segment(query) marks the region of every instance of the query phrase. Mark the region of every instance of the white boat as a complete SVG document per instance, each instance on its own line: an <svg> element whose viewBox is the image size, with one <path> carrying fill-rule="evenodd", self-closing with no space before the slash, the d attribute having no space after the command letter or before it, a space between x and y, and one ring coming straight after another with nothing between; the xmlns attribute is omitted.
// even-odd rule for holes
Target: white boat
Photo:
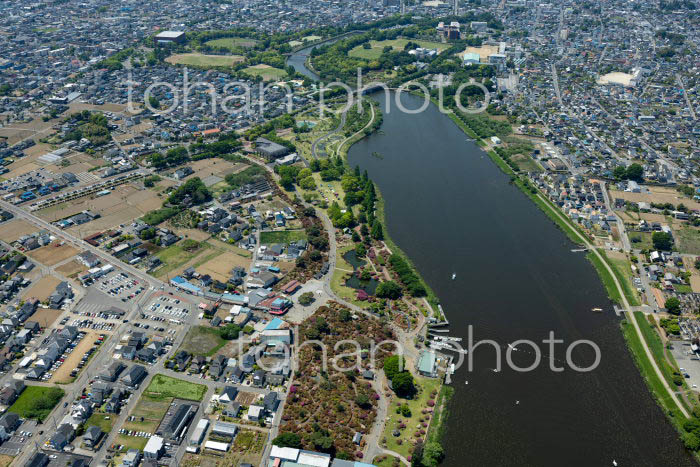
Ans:
<svg viewBox="0 0 700 467"><path fill-rule="evenodd" d="M455 280L456 278L456 273L453 273L452 276L452 280Z"/></svg>

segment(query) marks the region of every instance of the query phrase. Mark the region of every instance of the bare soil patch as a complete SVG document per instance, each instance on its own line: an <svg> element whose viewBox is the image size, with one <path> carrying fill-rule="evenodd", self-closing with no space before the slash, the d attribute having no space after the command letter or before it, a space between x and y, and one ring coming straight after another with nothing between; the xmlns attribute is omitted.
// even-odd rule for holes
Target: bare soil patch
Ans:
<svg viewBox="0 0 700 467"><path fill-rule="evenodd" d="M37 299L41 302L45 301L52 294L56 287L61 281L59 278L51 276L45 276L31 286L25 295L25 297L33 297Z"/></svg>
<svg viewBox="0 0 700 467"><path fill-rule="evenodd" d="M85 337L81 340L59 369L54 373L52 377L48 382L51 383L69 383L75 379L70 376L71 371L76 368L82 358L93 345L99 334L96 332L88 332Z"/></svg>
<svg viewBox="0 0 700 467"><path fill-rule="evenodd" d="M52 243L50 244L31 251L27 253L30 257L45 265L52 266L71 257L76 255L79 251L75 248L67 244L60 245L57 243Z"/></svg>
<svg viewBox="0 0 700 467"><path fill-rule="evenodd" d="M23 220L14 220L0 225L0 239L10 243L15 241L22 236L36 232L38 229L31 224Z"/></svg>

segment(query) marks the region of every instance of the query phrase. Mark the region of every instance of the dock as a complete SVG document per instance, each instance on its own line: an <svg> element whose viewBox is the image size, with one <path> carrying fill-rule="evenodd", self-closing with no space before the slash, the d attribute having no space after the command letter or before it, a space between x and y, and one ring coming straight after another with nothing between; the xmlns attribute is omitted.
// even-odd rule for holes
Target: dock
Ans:
<svg viewBox="0 0 700 467"><path fill-rule="evenodd" d="M574 253L584 252L588 251L588 248L580 248L578 249L571 249L571 252Z"/></svg>

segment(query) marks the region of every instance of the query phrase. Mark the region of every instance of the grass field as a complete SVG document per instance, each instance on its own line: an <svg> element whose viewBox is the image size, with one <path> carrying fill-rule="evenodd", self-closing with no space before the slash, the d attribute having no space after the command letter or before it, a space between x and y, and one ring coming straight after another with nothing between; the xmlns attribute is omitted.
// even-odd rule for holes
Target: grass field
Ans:
<svg viewBox="0 0 700 467"><path fill-rule="evenodd" d="M409 449L413 446L414 433L416 430L416 426L420 423L419 419L423 418L422 409L426 408L428 400L431 399L431 394L433 390L439 390L441 382L437 379L427 378L416 378L415 381L416 386L421 388L420 392L412 399L403 399L396 396L389 406L388 419L385 424L383 437L386 441L386 448L406 457L410 455ZM407 404L411 412L411 417L406 417L396 413L397 405ZM400 431L401 435L398 437L393 436L392 432L397 429L400 422L404 423L406 427ZM397 442L401 439L401 445Z"/></svg>
<svg viewBox="0 0 700 467"><path fill-rule="evenodd" d="M273 81L280 80L284 79L287 75L286 71L268 65L262 64L257 64L259 65L250 66L242 70L247 74L253 76L261 76L264 81Z"/></svg>
<svg viewBox="0 0 700 467"><path fill-rule="evenodd" d="M245 57L238 55L208 55L196 53L187 53L183 54L176 54L166 58L167 63L202 67L230 67L237 63L245 62Z"/></svg>
<svg viewBox="0 0 700 467"><path fill-rule="evenodd" d="M55 387L34 386L28 385L19 397L7 411L16 413L23 418L30 418L42 421L46 418L63 397L65 393L61 388Z"/></svg>
<svg viewBox="0 0 700 467"><path fill-rule="evenodd" d="M226 48L232 51L243 48L249 48L254 47L257 43L257 41L253 39L236 37L229 38L222 38L209 41L204 44L213 47L221 47Z"/></svg>
<svg viewBox="0 0 700 467"><path fill-rule="evenodd" d="M266 231L260 233L260 242L267 245L271 244L280 243L288 244L295 241L306 239L306 234L304 230L286 230L282 231Z"/></svg>
<svg viewBox="0 0 700 467"><path fill-rule="evenodd" d="M108 414L99 412L95 412L86 422L86 427L93 426L98 426L103 432L107 433L111 432L113 426L116 419L116 414ZM105 417L110 417L106 421Z"/></svg>
<svg viewBox="0 0 700 467"><path fill-rule="evenodd" d="M612 258L606 255L604 255L608 261L615 275L623 288L623 291L628 301L631 306L637 306L641 304L639 296L633 283L633 275L631 269L631 264L628 259L616 258Z"/></svg>
<svg viewBox="0 0 700 467"><path fill-rule="evenodd" d="M203 249L209 248L208 244L201 242L199 248L193 251L186 251L178 244L171 245L171 246L160 251L156 254L161 260L163 264L161 267L156 270L156 275L160 277L165 275L178 268L194 258L201 253Z"/></svg>
<svg viewBox="0 0 700 467"><path fill-rule="evenodd" d="M648 232L630 232L629 237L631 244L634 249L646 249L653 250L652 233Z"/></svg>
<svg viewBox="0 0 700 467"><path fill-rule="evenodd" d="M192 326L189 330L179 350L184 350L194 355L211 356L215 354L219 349L225 345L226 341L221 338L217 329L203 326Z"/></svg>
<svg viewBox="0 0 700 467"><path fill-rule="evenodd" d="M677 408L673 400L663 385L662 381L658 377L651 363L647 358L642 344L632 324L625 321L621 325L623 330L623 334L632 353L635 361L641 372L654 397L661 405L664 410L677 428L682 430L682 424L685 420L684 416Z"/></svg>
<svg viewBox="0 0 700 467"><path fill-rule="evenodd" d="M359 58L370 60L374 60L380 57L384 47L390 46L395 50L404 50L405 45L409 42L408 39L392 39L394 40L374 41L370 41L371 49L364 49L361 45L354 48L348 53L349 56ZM412 42L418 43L421 47L431 49L437 49L438 53L447 48L448 44L423 40L410 40Z"/></svg>
<svg viewBox="0 0 700 467"><path fill-rule="evenodd" d="M617 304L621 304L622 300L617 288L615 285L613 278L609 273L602 262L596 255L589 251L586 256L591 262L595 268L608 293L608 297Z"/></svg>
<svg viewBox="0 0 700 467"><path fill-rule="evenodd" d="M206 391L206 385L192 383L160 374L156 374L145 391L152 394L155 393L160 395L160 397L170 397L188 400L201 401Z"/></svg>
<svg viewBox="0 0 700 467"><path fill-rule="evenodd" d="M511 157L511 158L518 166L521 171L528 172L542 172L543 170L530 156L521 154L517 154Z"/></svg>

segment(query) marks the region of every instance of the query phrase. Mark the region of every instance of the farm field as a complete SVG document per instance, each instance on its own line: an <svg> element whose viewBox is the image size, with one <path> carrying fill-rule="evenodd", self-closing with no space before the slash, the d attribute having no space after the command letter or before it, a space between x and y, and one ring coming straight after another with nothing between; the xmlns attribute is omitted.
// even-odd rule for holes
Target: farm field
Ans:
<svg viewBox="0 0 700 467"><path fill-rule="evenodd" d="M58 278L53 276L44 276L32 285L28 290L25 295L25 297L33 297L37 299L41 302L45 301L52 294L56 286L62 281Z"/></svg>
<svg viewBox="0 0 700 467"><path fill-rule="evenodd" d="M219 349L225 345L226 341L220 337L218 330L214 328L203 326L192 326L189 330L181 346L178 350L183 350L196 355L211 356L215 354Z"/></svg>
<svg viewBox="0 0 700 467"><path fill-rule="evenodd" d="M204 44L213 47L220 47L229 49L230 51L234 51L241 48L249 48L253 47L257 44L256 40L248 38L234 37L229 38L223 38L211 40Z"/></svg>
<svg viewBox="0 0 700 467"><path fill-rule="evenodd" d="M677 238L677 248L683 253L693 254L697 255L700 254L700 230L692 227L683 227L674 230L674 234Z"/></svg>
<svg viewBox="0 0 700 467"><path fill-rule="evenodd" d="M0 239L1 239L9 243L13 242L24 235L27 235L36 232L38 229L26 221L17 219L4 223L0 225Z"/></svg>
<svg viewBox="0 0 700 467"><path fill-rule="evenodd" d="M304 230L284 230L280 231L265 231L260 233L260 243L268 245L270 244L281 243L287 244L299 240L306 239L306 234Z"/></svg>
<svg viewBox="0 0 700 467"><path fill-rule="evenodd" d="M58 263L74 256L80 252L76 249L68 244L59 245L58 243L52 243L50 244L28 252L27 255L41 263L48 266L52 266Z"/></svg>
<svg viewBox="0 0 700 467"><path fill-rule="evenodd" d="M287 75L286 71L268 65L262 64L257 64L259 65L250 66L242 70L247 74L253 76L261 76L264 81L272 81L284 79Z"/></svg>
<svg viewBox="0 0 700 467"><path fill-rule="evenodd" d="M201 401L207 389L205 385L192 383L160 374L156 374L144 392L150 395L158 394L160 398L167 398L169 397L188 400Z"/></svg>
<svg viewBox="0 0 700 467"><path fill-rule="evenodd" d="M675 206L682 203L690 210L696 210L700 209L700 202L684 196L673 188L654 186L648 186L649 193L637 193L615 190L610 190L610 199L621 198L631 202L641 202L665 204L669 203Z"/></svg>
<svg viewBox="0 0 700 467"><path fill-rule="evenodd" d="M40 421L44 420L63 397L65 393L61 388L40 386L27 385L25 389L19 397L7 411L16 413L23 418L29 418L36 419Z"/></svg>
<svg viewBox="0 0 700 467"><path fill-rule="evenodd" d="M390 46L395 50L403 50L408 42L413 42L418 43L421 47L431 49L437 49L439 53L448 47L448 44L423 40L393 39L394 40L374 41L375 40L370 41L371 49L365 49L362 45L354 47L348 54L349 56L359 58L370 60L374 60L380 57L384 47Z"/></svg>
<svg viewBox="0 0 700 467"><path fill-rule="evenodd" d="M201 67L231 67L235 64L245 61L245 57L238 55L209 55L197 53L186 53L182 54L175 54L165 59L166 62L178 65L185 65Z"/></svg>

